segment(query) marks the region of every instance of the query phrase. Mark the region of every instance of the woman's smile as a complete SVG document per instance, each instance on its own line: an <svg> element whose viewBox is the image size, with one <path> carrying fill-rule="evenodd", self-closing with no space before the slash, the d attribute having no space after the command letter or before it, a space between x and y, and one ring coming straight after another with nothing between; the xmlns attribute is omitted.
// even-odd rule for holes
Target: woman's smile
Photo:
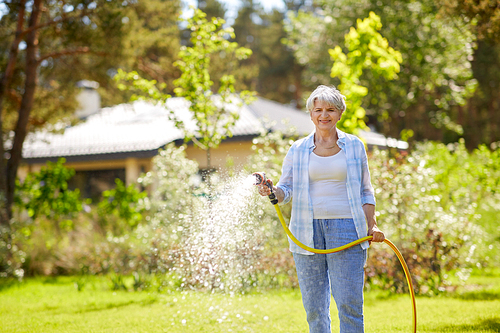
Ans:
<svg viewBox="0 0 500 333"><path fill-rule="evenodd" d="M314 103L314 107L311 113L311 119L315 125L318 130L330 130L336 127L337 122L341 119L341 113L338 109L324 101L316 100Z"/></svg>

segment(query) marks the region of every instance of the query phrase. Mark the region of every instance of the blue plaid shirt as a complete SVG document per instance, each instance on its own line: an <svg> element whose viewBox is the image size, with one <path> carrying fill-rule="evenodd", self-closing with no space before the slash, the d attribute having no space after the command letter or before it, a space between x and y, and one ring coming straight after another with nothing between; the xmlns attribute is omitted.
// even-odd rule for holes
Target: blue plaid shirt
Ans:
<svg viewBox="0 0 500 333"><path fill-rule="evenodd" d="M292 210L289 228L296 238L304 244L310 247L314 247L313 238L313 209L309 193L309 157L315 146L313 133L293 143L286 156L283 163L281 177L277 185L285 194L282 204L287 204L292 198ZM359 238L367 236L367 224L362 205L367 204L375 204L374 190L371 184L366 152L364 144L358 137L343 132L337 129L338 137L338 146L346 153L347 167L347 189L348 199L357 232ZM291 252L303 254L313 254L299 247L289 239ZM364 250L369 246L367 241L361 244Z"/></svg>

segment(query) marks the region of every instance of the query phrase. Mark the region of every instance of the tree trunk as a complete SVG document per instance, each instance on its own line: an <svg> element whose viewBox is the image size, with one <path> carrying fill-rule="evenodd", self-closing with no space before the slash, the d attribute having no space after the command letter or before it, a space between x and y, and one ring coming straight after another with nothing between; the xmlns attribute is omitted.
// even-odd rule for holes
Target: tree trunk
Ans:
<svg viewBox="0 0 500 333"><path fill-rule="evenodd" d="M34 29L27 34L26 43L26 65L25 74L26 72L25 86L18 117L12 148L10 152L10 158L7 164L7 209L10 215L14 197L15 181L19 165L22 158L22 154L23 144L27 134L29 117L33 106L34 96L36 88L38 62L37 58L38 44L38 29ZM32 11L29 22L29 28L37 26L40 18L42 0L35 0L33 4Z"/></svg>
<svg viewBox="0 0 500 333"><path fill-rule="evenodd" d="M3 121L2 117L5 94L9 87L11 82L15 67L20 43L22 39L22 34L24 22L25 10L25 0L22 0L19 5L17 28L15 38L11 45L9 53L9 58L3 75L0 81L0 134L3 133ZM5 158L5 152L4 148L3 135L0 135L0 226L5 226L9 230L9 221L11 217L11 211L7 202L7 195L8 191L7 186L7 176Z"/></svg>
<svg viewBox="0 0 500 333"><path fill-rule="evenodd" d="M210 147L206 150L207 162L207 169L211 169L211 151Z"/></svg>
<svg viewBox="0 0 500 333"><path fill-rule="evenodd" d="M205 180L207 185L209 189L209 194L212 195L212 187L211 178L212 174L211 167L211 149L209 146L208 149L206 151L207 163L207 167L205 173Z"/></svg>

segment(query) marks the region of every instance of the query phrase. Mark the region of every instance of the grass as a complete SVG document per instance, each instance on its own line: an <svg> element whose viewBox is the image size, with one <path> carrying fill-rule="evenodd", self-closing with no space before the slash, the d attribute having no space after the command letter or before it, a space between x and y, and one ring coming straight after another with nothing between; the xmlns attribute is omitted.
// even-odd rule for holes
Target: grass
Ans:
<svg viewBox="0 0 500 333"><path fill-rule="evenodd" d="M86 279L71 277L27 279L21 283L0 284L0 332L218 332L308 332L299 290L272 291L261 293L225 295L196 292L131 292L123 290L110 290L109 278L91 277ZM417 297L418 332L500 332L500 274L496 273L472 276L467 286L463 286L450 296ZM370 291L365 294L366 333L385 332L411 332L411 307L409 295L390 295L384 292ZM332 326L334 332L338 332L338 319L333 305L332 310Z"/></svg>

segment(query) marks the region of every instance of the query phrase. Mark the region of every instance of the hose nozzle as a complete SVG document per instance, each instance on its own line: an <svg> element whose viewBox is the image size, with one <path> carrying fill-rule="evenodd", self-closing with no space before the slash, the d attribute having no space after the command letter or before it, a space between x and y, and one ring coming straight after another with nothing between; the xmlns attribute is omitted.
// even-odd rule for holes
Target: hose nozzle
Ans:
<svg viewBox="0 0 500 333"><path fill-rule="evenodd" d="M266 176L264 172L256 172L252 174L255 178L255 183L253 184L257 186L262 185L267 185L266 183L267 181Z"/></svg>
<svg viewBox="0 0 500 333"><path fill-rule="evenodd" d="M272 184L271 180L268 180L264 172L256 172L252 175L255 176L255 181L254 185L258 186L263 185L267 186L271 191L271 194L268 196L271 201L272 204L275 205L278 203L278 199L277 199L275 194L274 193Z"/></svg>

